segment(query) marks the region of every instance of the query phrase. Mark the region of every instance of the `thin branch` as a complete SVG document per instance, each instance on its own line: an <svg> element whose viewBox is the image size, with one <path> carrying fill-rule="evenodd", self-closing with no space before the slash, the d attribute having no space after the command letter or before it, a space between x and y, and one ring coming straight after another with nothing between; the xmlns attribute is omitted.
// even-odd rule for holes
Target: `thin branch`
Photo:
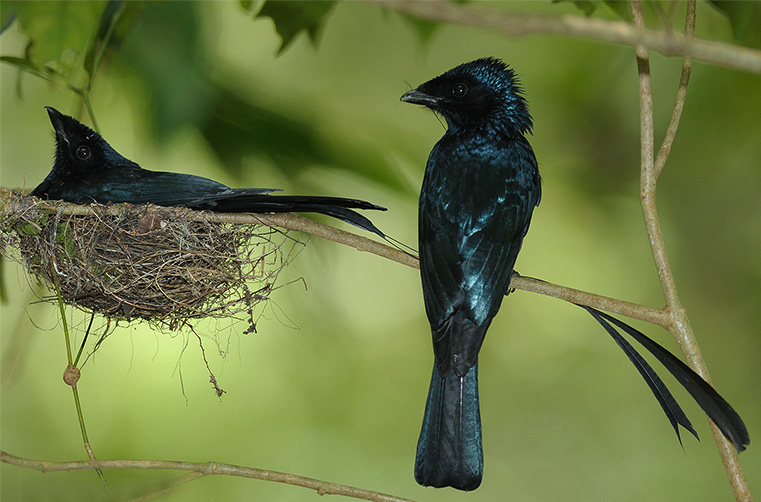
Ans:
<svg viewBox="0 0 761 502"><path fill-rule="evenodd" d="M641 134L641 157L640 196L646 227L657 272L666 301L667 308L679 305L679 301L670 268L659 223L655 198L656 179L654 165L654 122L653 101L648 52L648 48L643 45L637 45L635 49L638 71L639 87ZM632 8L635 25L641 23L644 27L644 21L640 2L632 0Z"/></svg>
<svg viewBox="0 0 761 502"><path fill-rule="evenodd" d="M560 299L575 304L581 304L628 317L652 323L669 329L671 316L665 311L634 303L624 301L555 284L532 278L515 275L510 282L510 288L533 292Z"/></svg>
<svg viewBox="0 0 761 502"><path fill-rule="evenodd" d="M694 59L721 66L753 73L761 74L761 51L735 45L700 39L692 39L679 34L634 27L626 22L566 15L552 16L528 13L514 13L491 7L464 5L452 2L379 0L366 0L405 14L429 20L491 29L513 36L541 33L582 38L632 46L644 45L667 56L690 56Z"/></svg>
<svg viewBox="0 0 761 502"><path fill-rule="evenodd" d="M672 318L667 329L675 336L689 365L705 380L710 383L710 377L685 310L680 301L666 252L656 207L656 189L657 179L666 163L678 126L684 103L691 70L691 62L689 56L684 57L676 101L666 136L655 160L654 153L653 101L647 45L639 44L635 48L637 62L639 83L641 130L641 162L640 195L643 214L654 260L666 302L665 312ZM735 449L724 436L716 425L709 419L713 435L733 492L737 501L751 501L752 497ZM692 39L695 27L695 0L689 0L685 25L685 39ZM631 0L633 19L636 28L644 29L644 17L641 0Z"/></svg>
<svg viewBox="0 0 761 502"><path fill-rule="evenodd" d="M143 460L110 460L88 461L54 462L30 460L12 455L4 451L0 451L0 461L10 464L47 473L54 472L101 469L169 470L184 471L201 474L198 476L179 478L180 483L194 480L203 476L224 475L263 480L303 487L317 491L321 495L342 495L347 497L380 502L411 502L410 500L390 495L354 487L281 472L215 462L198 463L173 461Z"/></svg>
<svg viewBox="0 0 761 502"><path fill-rule="evenodd" d="M419 268L419 262L417 258L405 252L390 246L353 233L341 230L292 213L264 214L240 213L203 213L203 221L238 224L262 224L292 230L301 231L313 235L394 261L412 268ZM587 292L527 277L514 276L510 284L510 288L546 295L576 304L580 303L616 314L656 324L668 329L671 318L662 310ZM69 204L59 210L64 214L88 216L96 214L90 205ZM107 214L116 215L121 211L121 204L114 204L105 208ZM10 211L7 200L10 192L3 188L0 197L4 202L4 211Z"/></svg>
<svg viewBox="0 0 761 502"><path fill-rule="evenodd" d="M686 93L691 74L692 64L692 58L689 56L684 56L682 66L680 80L677 92L676 100L668 128L662 145L656 157L654 165L655 175L656 180L660 175L662 170L670 153L672 145L676 135L686 98ZM685 37L689 40L693 41L696 21L696 9L695 0L689 0L687 4L687 11L685 25Z"/></svg>

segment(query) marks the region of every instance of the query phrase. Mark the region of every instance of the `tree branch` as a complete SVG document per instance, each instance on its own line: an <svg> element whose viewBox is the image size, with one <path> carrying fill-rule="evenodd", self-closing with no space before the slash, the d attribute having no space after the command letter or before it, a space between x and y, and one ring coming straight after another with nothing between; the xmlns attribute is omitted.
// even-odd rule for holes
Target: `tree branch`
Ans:
<svg viewBox="0 0 761 502"><path fill-rule="evenodd" d="M632 46L639 44L668 56L688 56L711 64L753 73L761 74L761 51L725 43L687 37L680 34L636 27L622 21L614 21L578 16L553 16L525 13L513 13L491 7L467 6L451 2L380 0L365 0L378 4L387 9L427 20L486 28L515 36L539 33L576 37Z"/></svg>
<svg viewBox="0 0 761 502"><path fill-rule="evenodd" d="M666 163L676 132L683 107L691 69L690 57L685 56L675 105L665 139L655 160L654 153L653 100L650 73L648 49L646 45L638 44L635 49L637 62L639 83L641 131L641 161L640 194L642 210L654 260L666 303L664 311L672 319L667 328L677 340L688 364L707 382L712 382L685 309L681 304L667 255L656 208L656 189L657 179ZM735 449L714 423L709 418L709 423L727 475L737 501L751 501L752 497ZM689 40L694 35L695 21L695 0L690 0L688 4L687 17L685 24L685 38ZM644 30L644 17L641 0L631 0L634 27Z"/></svg>
<svg viewBox="0 0 761 502"><path fill-rule="evenodd" d="M108 460L57 462L31 460L12 455L4 451L0 451L0 461L9 464L46 473L55 472L102 469L168 470L187 471L199 475L178 478L177 485L205 476L216 475L224 475L264 480L308 488L316 491L321 495L331 494L378 502L411 502L410 500L390 495L354 487L281 472L215 462L198 463L173 461L143 460Z"/></svg>

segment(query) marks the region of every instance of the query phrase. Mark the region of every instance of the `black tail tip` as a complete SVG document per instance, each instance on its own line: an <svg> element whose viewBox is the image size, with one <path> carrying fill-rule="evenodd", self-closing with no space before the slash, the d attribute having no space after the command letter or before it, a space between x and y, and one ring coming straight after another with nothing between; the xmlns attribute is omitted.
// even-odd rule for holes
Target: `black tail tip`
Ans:
<svg viewBox="0 0 761 502"><path fill-rule="evenodd" d="M438 472L429 472L425 465L416 464L415 469L415 481L422 486L438 488L450 487L464 491L472 491L478 488L482 481L482 471L452 473Z"/></svg>

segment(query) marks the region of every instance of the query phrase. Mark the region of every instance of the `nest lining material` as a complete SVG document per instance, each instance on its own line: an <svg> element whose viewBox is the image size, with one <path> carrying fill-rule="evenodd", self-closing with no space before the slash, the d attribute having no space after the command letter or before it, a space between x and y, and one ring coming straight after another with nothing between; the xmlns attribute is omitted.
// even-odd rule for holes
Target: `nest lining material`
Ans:
<svg viewBox="0 0 761 502"><path fill-rule="evenodd" d="M279 273L304 246L284 231L261 224L220 222L220 215L181 208L122 204L78 206L60 202L50 202L13 192L6 201L0 224L2 254L22 264L28 272L41 280L54 292L58 289L64 302L111 318L144 319L174 330L200 318L229 318L244 313L250 324L249 330L255 330L255 307L269 297ZM55 295L48 300L56 301Z"/></svg>

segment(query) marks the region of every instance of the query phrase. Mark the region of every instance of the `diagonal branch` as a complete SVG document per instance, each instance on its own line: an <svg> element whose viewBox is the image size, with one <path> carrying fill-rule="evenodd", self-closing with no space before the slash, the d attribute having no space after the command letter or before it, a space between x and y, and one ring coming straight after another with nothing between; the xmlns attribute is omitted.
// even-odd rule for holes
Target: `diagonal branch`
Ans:
<svg viewBox="0 0 761 502"><path fill-rule="evenodd" d="M761 51L734 45L684 36L679 34L636 27L624 22L577 16L552 16L529 13L515 13L492 7L472 6L451 2L380 0L365 0L376 3L387 9L429 20L492 29L508 35L524 35L538 33L577 37L633 46L638 44L659 52L666 56L687 56L716 65L754 73L761 74Z"/></svg>

